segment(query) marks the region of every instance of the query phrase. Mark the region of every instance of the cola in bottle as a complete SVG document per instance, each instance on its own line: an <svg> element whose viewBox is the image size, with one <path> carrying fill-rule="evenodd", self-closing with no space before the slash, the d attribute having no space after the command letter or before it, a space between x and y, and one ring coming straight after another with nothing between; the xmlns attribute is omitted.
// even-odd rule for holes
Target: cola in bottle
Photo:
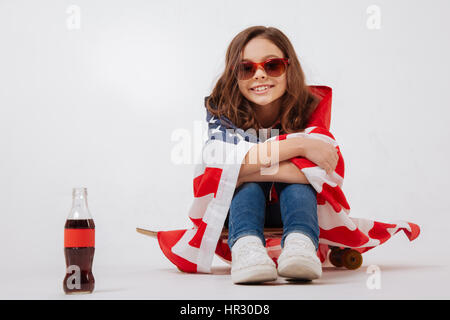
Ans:
<svg viewBox="0 0 450 320"><path fill-rule="evenodd" d="M66 264L66 274L63 284L63 288L66 294L85 293L92 293L94 289L95 283L94 277L92 271L93 260L95 248L95 225L87 205L87 192L86 188L74 188L72 193L73 199L72 207L69 215L66 221L64 231L64 249Z"/></svg>

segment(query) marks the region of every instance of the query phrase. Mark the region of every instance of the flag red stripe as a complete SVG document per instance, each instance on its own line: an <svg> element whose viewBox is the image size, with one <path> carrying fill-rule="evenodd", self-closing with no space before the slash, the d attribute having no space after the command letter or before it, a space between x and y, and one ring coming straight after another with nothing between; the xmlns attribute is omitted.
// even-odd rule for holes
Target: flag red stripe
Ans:
<svg viewBox="0 0 450 320"><path fill-rule="evenodd" d="M182 271L184 272L195 273L197 272L197 265L173 253L171 249L181 238L187 230L173 230L171 231L161 231L157 233L158 242L162 251L166 257Z"/></svg>
<svg viewBox="0 0 450 320"><path fill-rule="evenodd" d="M353 230L353 231L344 226L339 226L331 229L327 230L320 228L320 238L326 239L333 242L340 243L347 246L352 247L358 247L363 245L369 241L369 238L358 229Z"/></svg>
<svg viewBox="0 0 450 320"><path fill-rule="evenodd" d="M193 181L194 197L202 197L209 194L213 193L215 198L216 195L223 169L218 168L206 167L204 173L196 177Z"/></svg>

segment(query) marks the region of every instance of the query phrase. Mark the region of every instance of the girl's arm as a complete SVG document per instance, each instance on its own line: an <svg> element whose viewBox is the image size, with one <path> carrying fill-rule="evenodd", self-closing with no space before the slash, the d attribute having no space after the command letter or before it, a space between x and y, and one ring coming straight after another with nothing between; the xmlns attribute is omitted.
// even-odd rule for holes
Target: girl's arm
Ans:
<svg viewBox="0 0 450 320"><path fill-rule="evenodd" d="M272 181L273 176L283 179L287 179L291 181L293 179L297 180L302 178L300 170L293 164L289 161L290 166L284 165L281 173L274 174L270 179L269 176L260 174L269 168L281 163L286 160L297 157L303 157L313 162L330 174L335 168L339 158L336 148L330 144L316 139L311 139L300 137L294 137L289 139L268 141L253 146L247 153L241 165L238 180L251 174L256 174L251 178L262 179L269 179L259 181ZM289 177L290 173L294 177Z"/></svg>
<svg viewBox="0 0 450 320"><path fill-rule="evenodd" d="M294 183L309 184L309 183L302 171L294 164L290 160L286 160L278 163L278 170L274 170L274 174L263 174L259 171L243 176L238 179L237 187L241 184L245 182L259 182L266 181L275 182Z"/></svg>
<svg viewBox="0 0 450 320"><path fill-rule="evenodd" d="M276 164L294 157L304 156L305 150L305 138L299 137L292 138L279 141L280 140L267 141L263 143L259 143L252 147L247 153L242 163L238 178L254 173L258 173L268 167L276 165Z"/></svg>

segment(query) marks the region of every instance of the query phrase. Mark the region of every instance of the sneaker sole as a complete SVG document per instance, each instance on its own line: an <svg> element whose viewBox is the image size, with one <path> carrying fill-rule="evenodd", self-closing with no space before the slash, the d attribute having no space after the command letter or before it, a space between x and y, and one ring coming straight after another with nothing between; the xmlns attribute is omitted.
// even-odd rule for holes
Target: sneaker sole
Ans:
<svg viewBox="0 0 450 320"><path fill-rule="evenodd" d="M322 274L322 270L321 266L314 262L309 259L300 257L291 257L279 263L278 268L278 274L283 277L294 279L305 280L312 280L320 278Z"/></svg>
<svg viewBox="0 0 450 320"><path fill-rule="evenodd" d="M258 265L260 266L254 266L236 271L233 271L231 274L233 283L237 284L248 283L258 283L272 281L276 280L278 276L277 269L273 266L267 266L269 265L264 266Z"/></svg>

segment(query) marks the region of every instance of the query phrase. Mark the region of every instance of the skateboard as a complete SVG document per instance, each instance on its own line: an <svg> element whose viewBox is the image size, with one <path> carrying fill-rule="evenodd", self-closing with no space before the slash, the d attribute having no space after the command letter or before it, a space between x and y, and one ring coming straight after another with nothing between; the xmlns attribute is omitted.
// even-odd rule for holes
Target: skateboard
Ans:
<svg viewBox="0 0 450 320"><path fill-rule="evenodd" d="M283 230L280 228L266 228L264 231L264 236L266 237L277 238L281 238L282 236ZM140 228L136 228L137 232L145 235L150 237L157 238L157 236L158 232ZM227 239L228 237L228 229L223 229L222 233L221 231L220 239Z"/></svg>
<svg viewBox="0 0 450 320"><path fill-rule="evenodd" d="M335 246L329 246L330 250L329 255L329 260L332 265L339 268L344 267L350 270L355 270L359 268L362 264L363 260L361 253L356 250L349 248L343 248ZM267 238L281 238L283 233L283 228L264 228L264 236ZM150 237L157 238L158 232L140 228L136 228L137 232ZM228 229L223 229L221 233L220 239L224 239L228 238Z"/></svg>
<svg viewBox="0 0 450 320"><path fill-rule="evenodd" d="M333 246L329 246L330 250L329 256L329 260L332 265L339 268L344 267L350 270L355 270L359 268L362 264L363 260L361 253L356 250L349 248L342 248Z"/></svg>

